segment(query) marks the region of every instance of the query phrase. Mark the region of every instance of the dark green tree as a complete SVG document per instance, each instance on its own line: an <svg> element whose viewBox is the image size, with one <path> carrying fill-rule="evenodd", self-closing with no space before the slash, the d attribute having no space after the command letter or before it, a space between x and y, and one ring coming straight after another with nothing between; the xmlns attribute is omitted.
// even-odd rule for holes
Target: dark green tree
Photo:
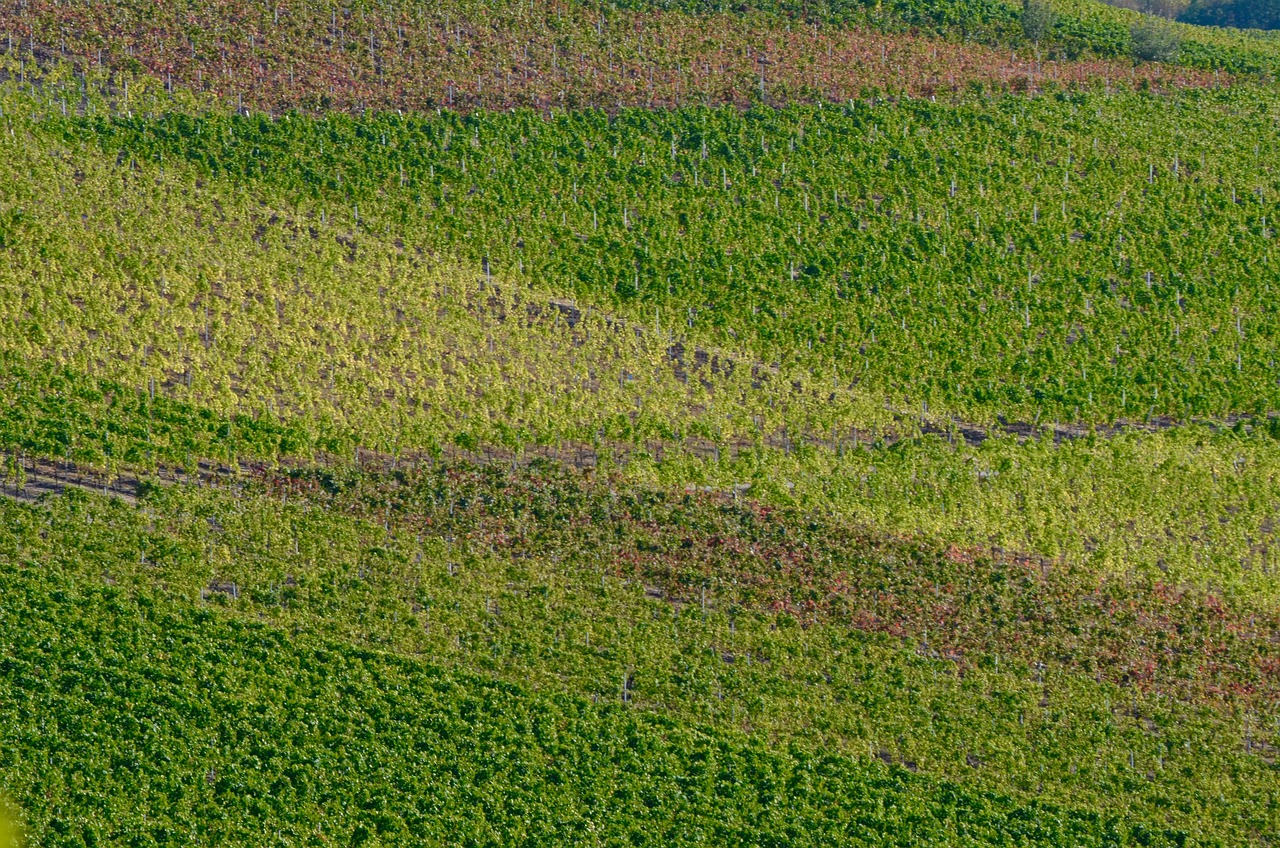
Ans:
<svg viewBox="0 0 1280 848"><path fill-rule="evenodd" d="M1177 59L1181 46L1181 38L1173 26L1157 18L1148 17L1131 26L1131 48L1134 58L1140 61L1148 61L1169 62Z"/></svg>
<svg viewBox="0 0 1280 848"><path fill-rule="evenodd" d="M1272 0L1193 0L1186 10L1179 16L1179 20L1189 23L1201 25L1244 28L1269 29L1280 29L1280 4Z"/></svg>
<svg viewBox="0 0 1280 848"><path fill-rule="evenodd" d="M1021 21L1023 32L1026 38L1038 48L1040 43L1050 32L1056 21L1056 16L1048 0L1024 0Z"/></svg>

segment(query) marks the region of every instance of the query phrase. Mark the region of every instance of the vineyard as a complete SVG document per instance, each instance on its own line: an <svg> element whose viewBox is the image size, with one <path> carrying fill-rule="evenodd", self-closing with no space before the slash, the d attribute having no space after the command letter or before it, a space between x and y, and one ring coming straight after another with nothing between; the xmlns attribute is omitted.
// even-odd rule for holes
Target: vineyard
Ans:
<svg viewBox="0 0 1280 848"><path fill-rule="evenodd" d="M1161 672L1139 688L1113 679L1116 630L1173 614L1201 628L1201 639L1230 641L1222 665L1272 662L1274 646L1237 628L1247 609L1155 592L1135 610L1119 612L1151 587L1030 580L1023 564L871 537L840 525L797 523L795 514L588 483L548 467L517 474L445 465L400 477L268 475L236 491L160 488L131 508L97 495L66 496L42 506L6 506L6 673L21 708L9 755L35 785L55 784L38 809L51 837L94 830L123 841L143 826L120 806L134 800L114 761L154 774L150 830L230 839L261 820L293 832L341 827L435 833L474 827L488 839L567 838L590 822L610 833L638 816L670 816L695 833L732 834L745 810L779 817L744 841L758 843L806 818L802 838L908 844L911 838L993 843L997 835L1088 844L1144 832L1158 844L1214 844L1222 830L1263 833L1275 830L1275 711L1230 692L1163 692ZM921 627L896 598L951 580L990 587L986 602L1011 609L991 637L1010 646L996 655L948 640L967 630L978 640L986 610L962 611L959 626ZM1039 645L1016 646L1017 616L1045 600L1064 601L1074 592L1098 605L1037 626ZM844 558L851 579L840 608L808 612L801 595L837 578L805 549ZM30 724L49 713L68 717L56 730L58 751L87 773L63 776L61 763L33 762L49 738ZM120 720L139 728L116 749L97 751L92 739ZM788 563L775 580L735 555L750 548ZM340 761L354 756L380 779L372 786L354 785ZM751 739L791 739L781 754L764 755ZM1234 704L1239 719L1202 712L1202 703ZM98 793L87 785L98 768L117 776ZM518 769L539 783L518 791L505 772ZM415 750L437 763L425 772L402 757ZM786 594L796 606L773 614L765 601ZM486 766L462 753L478 746L497 758ZM441 794L455 801L424 810L421 799ZM58 631L83 633L79 646L53 637ZM888 627L846 625L879 614ZM604 806L581 804L610 784ZM1070 646L1076 626L1098 637ZM270 678L296 680L283 692ZM1277 624L1253 620L1259 634Z"/></svg>
<svg viewBox="0 0 1280 848"><path fill-rule="evenodd" d="M1280 840L1280 318L1277 308L1280 116L1274 35L1166 24L1090 0L709 3L698 0L318 4L23 0L0 8L0 807L10 798L28 844L51 845L1276 845ZM1140 57L1145 31L1175 40L1170 62Z"/></svg>
<svg viewBox="0 0 1280 848"><path fill-rule="evenodd" d="M745 349L758 361L799 367L815 385L872 393L928 417L1106 423L1159 416L1214 417L1276 409L1280 390L1275 378L1276 311L1270 287L1280 184L1267 152L1278 144L1275 106L1254 90L1160 96L1128 93L970 100L951 107L916 101L891 109L869 104L771 110L698 109L675 113L575 113L548 119L530 113L305 120L172 115L161 118L52 120L47 145L80 151L104 167L91 173L82 158L61 168L83 171L82 183L50 213L73 217L69 203L98 204L150 191L154 179L175 202L173 239L192 231L181 219L207 221L232 184L272 207L243 212L272 280L283 276L275 257L330 251L384 250L393 243L401 268L422 250L523 288L533 284L710 349ZM191 269L148 232L146 260L189 308L195 276L233 276L210 259ZM35 178L23 167L12 192L31 197ZM129 185L114 176L121 158L130 162ZM207 243L181 247L183 256L210 249ZM1257 274L1259 285L1241 287L1242 277Z"/></svg>
<svg viewBox="0 0 1280 848"><path fill-rule="evenodd" d="M558 2L536 12L529 3L468 1L434 5L356 2L337 7L319 3L181 2L159 8L132 0L85 5L52 0L26 0L0 11L0 29L10 53L33 65L60 59L81 69L145 74L166 88L203 92L236 109L330 111L536 108L605 109L810 100L840 102L874 91L934 96L976 87L1004 90L1094 85L1216 85L1238 74L1273 73L1280 51L1277 39L1188 28L1179 68L1129 61L1132 16L1106 6L1063 2L1054 32L1042 47L1027 43L1020 30L1016 7L1001 0L801 3L784 0L729 13L719 4L685 3L699 14L672 14L673 3Z"/></svg>

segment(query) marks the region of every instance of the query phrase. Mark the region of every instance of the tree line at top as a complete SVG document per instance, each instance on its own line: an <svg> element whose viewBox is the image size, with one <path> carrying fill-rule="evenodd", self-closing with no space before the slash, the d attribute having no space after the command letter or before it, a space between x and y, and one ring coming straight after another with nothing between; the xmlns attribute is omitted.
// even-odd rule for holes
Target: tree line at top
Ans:
<svg viewBox="0 0 1280 848"><path fill-rule="evenodd" d="M1104 0L1111 4L1196 25L1269 30L1280 29L1280 4L1272 0Z"/></svg>

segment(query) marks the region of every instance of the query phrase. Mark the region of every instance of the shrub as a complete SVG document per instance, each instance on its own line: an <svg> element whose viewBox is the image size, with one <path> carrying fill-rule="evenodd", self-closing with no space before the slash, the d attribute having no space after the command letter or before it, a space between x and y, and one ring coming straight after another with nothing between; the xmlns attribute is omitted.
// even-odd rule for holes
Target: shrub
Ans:
<svg viewBox="0 0 1280 848"><path fill-rule="evenodd" d="M1154 18L1147 18L1131 27L1131 47L1134 58L1140 61L1152 61L1169 62L1177 59L1181 47L1181 39L1173 27Z"/></svg>

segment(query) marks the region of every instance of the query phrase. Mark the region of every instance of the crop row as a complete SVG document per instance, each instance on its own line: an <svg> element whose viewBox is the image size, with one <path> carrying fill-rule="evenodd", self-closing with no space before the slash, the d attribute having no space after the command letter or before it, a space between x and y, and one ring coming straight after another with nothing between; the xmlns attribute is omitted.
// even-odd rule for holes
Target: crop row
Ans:
<svg viewBox="0 0 1280 848"><path fill-rule="evenodd" d="M610 13L580 3L532 12L524 4L419 6L396 11L356 5L337 10L321 4L179 3L160 10L130 2L82 5L40 1L0 11L0 45L27 63L65 60L81 68L142 71L169 87L206 92L239 109L327 111L464 109L673 107L711 103L749 104L823 100L839 103L877 91L928 97L967 89L1032 90L1052 86L1111 85L1200 86L1229 81L1217 72L1101 59L1043 62L1028 44L1004 48L919 36L791 22L766 14L693 16L644 10ZM1008 15L1003 3L990 4Z"/></svg>
<svg viewBox="0 0 1280 848"><path fill-rule="evenodd" d="M1021 44L1025 36L1020 20L1021 4L1002 0L890 0L883 2L860 0L757 0L735 7L765 10L801 20L841 25L869 24L892 32L910 26L958 38L988 43ZM1055 50L1074 56L1087 54L1110 57L1129 55L1132 45L1132 26L1143 19L1126 9L1092 0L1057 0L1051 3L1053 15L1043 39ZM1276 50L1276 39L1261 35L1183 26L1170 28L1183 42L1178 60L1199 67L1264 68ZM618 6L631 9L662 8L696 14L722 13L727 5L717 0L623 0Z"/></svg>
<svg viewBox="0 0 1280 848"><path fill-rule="evenodd" d="M684 604L711 593L716 602L786 613L805 623L822 621L914 640L964 666L976 657L1000 654L1031 664L1040 663L1187 700L1266 707L1276 701L1280 659L1272 655L1278 632L1273 601L1179 586L1162 576L1100 573L1077 562L928 540L889 536L838 516L738 501L750 485L736 487L732 496L706 493L672 499L662 490L641 490L620 470L598 469L603 483L590 485L556 470L562 464L533 458L530 472L445 468L424 474L423 456L399 460L381 476L347 464L291 465L286 473L255 462L211 476L208 466L160 477L170 481L203 479L336 510L407 531L467 539L515 558L551 556L561 549L591 550L615 577L660 586L663 596ZM42 462L27 448L7 457L2 492L21 494L76 485L115 490L116 484L59 458ZM223 422L191 416L184 422L195 432L208 429L251 450L262 437L279 438L280 428L245 419ZM1275 568L1269 539L1251 552L1264 574ZM155 485L130 474L124 490L146 495ZM170 427L179 420L161 406L152 421ZM47 432L43 421L32 421L32 430Z"/></svg>
<svg viewBox="0 0 1280 848"><path fill-rule="evenodd" d="M1027 285L978 287L987 272L978 256L910 301L904 297L928 263L904 260L896 293L873 266L854 285L802 275L725 305L723 327L706 326L713 272L755 259L690 253L691 245L715 243L704 229L676 238L681 213L697 228L699 203L720 193L703 184L670 210L670 257L685 257L680 288L617 299L617 311L555 298L558 269L598 303L614 300L601 289L620 280L584 271L582 232L595 256L612 262L644 211L639 199L600 209L601 231L555 222L591 210L571 197L577 157L598 156L594 172L607 178L624 124L551 122L524 116L491 119L546 134L543 151L508 167L505 185L472 159L442 183L461 139L487 138L489 123L441 117L438 123L193 121L184 136L181 123L105 123L108 150L79 138L92 124L59 125L53 138L24 119L30 99L7 100L3 286L7 448L97 465L189 465L199 459L349 456L357 444L391 456L497 445L510 455L576 444L606 461L613 452L635 478L723 488L749 483L761 498L860 515L882 528L966 543L991 544L1113 572L1270 593L1274 577L1275 443L1263 432L1216 434L1206 428L1059 446L997 438L978 448L949 440L950 420L935 394L920 412L944 434L887 449L880 436L903 420L887 413L879 390L899 368L938 374L938 352L952 348L959 381L980 372L1003 392L1020 380L1007 351L1031 307L1015 308ZM1262 409L1274 408L1263 385L1275 308L1231 256L1265 269L1269 240L1259 231L1228 232L1229 255L1215 258L1190 228L1182 239L1189 262L1203 248L1215 276L1186 281L1175 266L1121 288L1103 275L1096 295L1070 293L1077 272L1041 276L1030 298L1044 297L1033 324L1064 321L1051 307L1075 308L1057 340L1029 333L1049 377L1102 404L1115 341L1133 361L1134 377L1109 390L1187 398L1197 385L1167 377L1161 364L1183 356L1207 384L1232 393L1258 387ZM1204 129L1205 168L1192 148L1180 161L1192 174L1162 174L1139 190L1186 197L1186 217L1209 192L1222 192L1229 217L1271 214L1243 182L1232 205L1225 163L1211 157L1208 142L1235 142ZM439 132L415 191L440 195L422 208L371 164L386 132ZM876 323L849 363L832 363L820 334L775 370L755 351L786 353L785 335L830 314ZM528 193L529 215L499 236L522 170L564 185L560 208ZM849 131L901 115L906 107L876 108L865 114L790 113L795 122L827 116ZM515 233L526 245L462 272L450 252L503 243ZM681 173L704 168L699 136L677 138ZM289 150L305 150L334 186L288 168ZM1225 95L1224 127L1253 126L1240 117L1252 98ZM1045 125L1085 108L1070 100L1038 103ZM977 102L968 112L929 106L979 125L999 110ZM651 118L690 134L702 125L697 114ZM309 142L268 148L266 143L298 123ZM210 162L192 161L210 134L226 131ZM970 187L976 215L1002 214L987 204L982 184ZM254 150L275 169L269 179L245 164ZM1155 110L1166 102L1134 97L1118 105ZM765 137L790 153L786 124ZM1024 417L1049 422L1054 407L1036 405ZM639 156L670 157L652 137ZM788 172L821 160L787 155ZM778 235L772 218L760 216L757 233ZM880 227L913 226L886 211ZM647 185L672 193L680 188L658 177ZM919 410L918 386L900 405ZM1020 106L1006 120L1028 125ZM523 261L545 265L519 277ZM949 299L950 323L934 307ZM1175 128L1196 126L1175 111ZM348 207L345 186L361 184ZM751 179L745 156L737 179Z"/></svg>
<svg viewBox="0 0 1280 848"><path fill-rule="evenodd" d="M419 665L392 656L429 658L465 687L477 676L517 686L535 703L570 704L657 721L673 733L692 731L796 753L820 746L843 762L874 771L891 761L929 798L941 781L990 801L1087 810L1099 821L1149 821L1190 834L1191 844L1257 839L1274 827L1274 716L1266 711L1221 712L1023 662L1014 655L986 655L962 667L924 647L822 621L797 628L793 618L734 603L716 589L697 599L654 597L655 585L618 580L590 545L491 550L486 537L400 527L379 517L360 519L305 499L174 487L152 491L134 509L101 497L71 494L36 506L1 505L8 532L0 552L10 583L5 617L7 653L8 751L41 753L5 768L9 788L41 816L65 817L77 837L84 822L137 820L117 806L137 773L154 786L181 788L181 806L164 790L148 797L147 818L186 824L206 803L254 803L238 822L272 816L289 831L322 815L343 821L328 805L342 802L344 783L325 791L339 762L369 780L368 756L385 744L413 757L416 774L452 773L420 762L452 749L437 739L405 739L385 721L416 702L407 723L435 727L430 711L451 702L412 688L406 678L346 677L338 639L409 670ZM112 641L112 628L70 613L101 593L107 610L139 604L138 626L154 626L159 642L135 642L101 673L96 658ZM316 643L318 633L330 644L298 674L276 667L271 687L241 676L265 657L286 659ZM304 738L331 751L303 773L270 789L294 747L313 760ZM214 636L226 615L271 641L223 644ZM324 732L348 710L364 717L363 745ZM37 627L22 612L23 584L52 582L55 597L36 603ZM217 697L228 721L213 720L198 700L223 688L254 695L249 704ZM195 615L199 644L217 649L186 665L181 621ZM175 730L216 744L184 744L158 760L176 713L193 721ZM465 740L499 720L466 711L450 732ZM254 721L268 702L279 747L265 747ZM110 755L116 780L76 781ZM60 719L37 737L11 729L42 717ZM304 694L311 679L344 682L339 690ZM99 724L116 725L120 748L102 745ZM568 784L567 797L598 797L598 787ZM261 784L242 770L256 761L272 777ZM270 806L269 797L294 797L290 815ZM399 784L406 808L419 796L414 784ZM103 684L121 679L121 706ZM572 491L552 485L546 504ZM735 821L732 805L716 811L721 821ZM135 673L162 685L159 691L134 680ZM1056 819L1048 811L1034 818L1042 827ZM383 698L408 691L394 709ZM468 808L451 802L433 816ZM459 497L455 512L473 510Z"/></svg>
<svg viewBox="0 0 1280 848"><path fill-rule="evenodd" d="M407 468L391 477L300 470L261 479L266 494L339 510L407 532L463 539L514 558L548 558L558 551L587 550L615 576L661 587L665 598L694 604L710 590L717 604L784 611L807 623L821 620L909 639L965 665L973 658L1003 655L1033 666L1047 664L1178 698L1271 706L1280 700L1280 619L1271 607L1240 607L1202 591L1181 590L1159 581L1103 576L1077 566L952 545L944 549L882 536L849 522L722 495L671 496L661 491L636 491L620 474L589 483L548 463L525 475L494 468Z"/></svg>
<svg viewBox="0 0 1280 848"><path fill-rule="evenodd" d="M261 241L291 240L291 232L333 219L354 238L411 245L659 327L678 331L712 349L741 349L757 361L791 363L815 385L855 391L945 419L1106 422L1164 414L1183 419L1280 408L1275 366L1276 310L1270 293L1280 186L1264 150L1277 143L1273 102L1257 91L1162 96L1099 93L1046 98L761 110L695 109L672 113L574 114L545 119L533 113L275 120L221 116L56 120L48 145L72 144L68 168L108 175L117 159L144 176L140 185L117 180L99 203L126 204L169 166L169 186L214 177L215 193L253 192L294 220L269 215ZM42 202L25 171L9 176L14 191ZM170 258L163 272L176 280L194 273ZM123 238L165 225L142 219Z"/></svg>
<svg viewBox="0 0 1280 848"><path fill-rule="evenodd" d="M1015 838L1026 844L1110 844L1116 837L1179 845L1180 832L1086 811L975 796L952 784L927 781L878 764L794 748L773 751L763 743L573 698L538 696L475 676L323 641L292 638L276 630L52 575L6 566L0 720L6 786L23 803L31 836L42 845L213 843L228 845L297 844L337 840L357 845L410 838L418 844L535 845L597 839L606 844L915 844L922 839L977 846Z"/></svg>

